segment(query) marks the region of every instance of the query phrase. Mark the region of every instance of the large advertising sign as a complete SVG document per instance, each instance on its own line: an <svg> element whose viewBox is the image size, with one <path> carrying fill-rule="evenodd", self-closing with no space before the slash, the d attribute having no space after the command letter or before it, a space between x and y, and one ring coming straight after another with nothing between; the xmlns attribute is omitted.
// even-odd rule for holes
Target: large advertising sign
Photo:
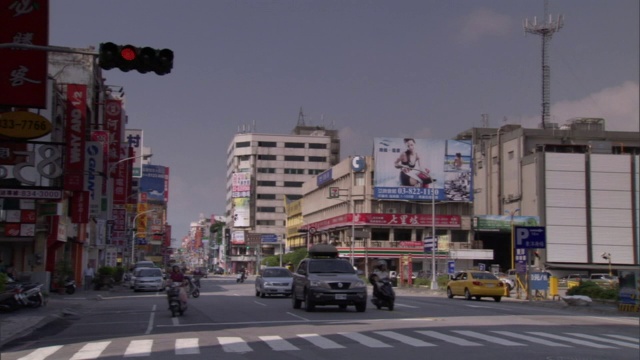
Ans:
<svg viewBox="0 0 640 360"><path fill-rule="evenodd" d="M15 48L0 48L0 105L33 108L46 108L47 86L47 66L48 52L39 50L30 50L14 47ZM0 0L0 23L2 27L0 34L0 44L14 43L28 45L49 46L49 0L28 1Z"/></svg>
<svg viewBox="0 0 640 360"><path fill-rule="evenodd" d="M233 211L233 227L250 227L250 198L234 198L233 201L234 208Z"/></svg>
<svg viewBox="0 0 640 360"><path fill-rule="evenodd" d="M103 150L104 148L102 143L97 141L86 141L85 166L86 171L84 187L89 194L89 212L91 217L102 217L102 205L103 176L100 175L104 171Z"/></svg>
<svg viewBox="0 0 640 360"><path fill-rule="evenodd" d="M251 173L247 172L241 172L232 174L232 198L246 198L250 197L251 193L250 194L251 186Z"/></svg>
<svg viewBox="0 0 640 360"><path fill-rule="evenodd" d="M109 149L108 160L110 164L118 162L121 158L122 153L121 144L122 139L123 119L124 117L121 100L113 99L106 100L105 113L105 125L106 129L109 133L110 138L109 141Z"/></svg>
<svg viewBox="0 0 640 360"><path fill-rule="evenodd" d="M82 84L68 84L67 88L65 126L65 138L68 145L65 160L65 171L66 173L64 185L65 190L82 191L84 183L83 181L85 160L85 144L87 120L87 86Z"/></svg>
<svg viewBox="0 0 640 360"><path fill-rule="evenodd" d="M165 202L165 187L166 183L165 178L167 174L166 167L155 165L143 165L142 170L142 177L139 184L139 191L147 194L147 201L156 202Z"/></svg>
<svg viewBox="0 0 640 360"><path fill-rule="evenodd" d="M460 201L469 202L473 200L472 177L472 147L470 141L448 140L433 140L406 138L374 138L375 169L374 194L375 199L404 200L419 200Z"/></svg>

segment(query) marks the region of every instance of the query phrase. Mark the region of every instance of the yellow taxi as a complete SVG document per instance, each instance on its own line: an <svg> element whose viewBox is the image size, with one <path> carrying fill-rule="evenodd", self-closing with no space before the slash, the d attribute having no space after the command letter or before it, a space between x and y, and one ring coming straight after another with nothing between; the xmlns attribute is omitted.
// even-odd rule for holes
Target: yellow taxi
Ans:
<svg viewBox="0 0 640 360"><path fill-rule="evenodd" d="M501 297L505 295L505 284L489 271L470 270L457 273L447 284L447 297L452 298L455 296L464 296L468 301L472 298L479 300L483 297L491 297L497 302L501 301Z"/></svg>

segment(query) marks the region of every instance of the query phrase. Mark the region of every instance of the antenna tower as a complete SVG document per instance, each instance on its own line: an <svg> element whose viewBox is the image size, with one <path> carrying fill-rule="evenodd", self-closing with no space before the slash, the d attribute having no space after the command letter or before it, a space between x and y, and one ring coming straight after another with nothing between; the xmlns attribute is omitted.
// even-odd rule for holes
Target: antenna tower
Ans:
<svg viewBox="0 0 640 360"><path fill-rule="evenodd" d="M549 51L549 43L554 33L560 30L564 25L564 19L563 15L558 15L554 21L552 14L548 14L548 0L544 0L544 15L543 22L539 24L535 16L530 23L528 18L524 21L523 25L525 33L529 33L542 36L542 119L541 128L547 128L550 118L550 80Z"/></svg>
<svg viewBox="0 0 640 360"><path fill-rule="evenodd" d="M298 119L297 124L297 126L305 126L305 123L303 111L302 107L300 107Z"/></svg>

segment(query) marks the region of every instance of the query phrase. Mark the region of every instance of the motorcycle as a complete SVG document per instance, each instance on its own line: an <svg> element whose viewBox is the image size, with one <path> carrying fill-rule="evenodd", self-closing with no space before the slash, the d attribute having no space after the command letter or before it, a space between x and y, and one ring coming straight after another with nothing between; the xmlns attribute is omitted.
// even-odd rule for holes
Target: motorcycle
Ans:
<svg viewBox="0 0 640 360"><path fill-rule="evenodd" d="M70 295L75 293L77 285L76 286L75 280L69 277L68 276L65 280L64 284L65 292Z"/></svg>
<svg viewBox="0 0 640 360"><path fill-rule="evenodd" d="M43 306L44 302L44 297L41 290L43 285L38 283L31 283L29 284L24 284L19 294L19 300L22 305L26 307L35 308Z"/></svg>
<svg viewBox="0 0 640 360"><path fill-rule="evenodd" d="M395 295L390 279L387 278L383 279L379 279L377 275L372 274L369 276L369 280L373 287L373 296L371 300L374 305L379 309L383 307L387 307L391 312L394 309Z"/></svg>
<svg viewBox="0 0 640 360"><path fill-rule="evenodd" d="M194 281L191 277L185 276L185 278L188 282L188 288L187 295L190 297L198 298L200 294L200 292L199 288L200 288L199 280L197 277Z"/></svg>
<svg viewBox="0 0 640 360"><path fill-rule="evenodd" d="M4 312L8 312L16 310L22 307L21 293L22 291L22 284L10 280L5 286L5 290L0 294L0 311Z"/></svg>
<svg viewBox="0 0 640 360"><path fill-rule="evenodd" d="M238 283L243 283L246 278L246 276L244 272L242 272L237 274L236 281Z"/></svg>
<svg viewBox="0 0 640 360"><path fill-rule="evenodd" d="M167 287L167 297L169 306L169 310L170 310L173 318L179 315L183 315L187 308L186 301L184 305L180 299L180 288L181 284L174 283Z"/></svg>

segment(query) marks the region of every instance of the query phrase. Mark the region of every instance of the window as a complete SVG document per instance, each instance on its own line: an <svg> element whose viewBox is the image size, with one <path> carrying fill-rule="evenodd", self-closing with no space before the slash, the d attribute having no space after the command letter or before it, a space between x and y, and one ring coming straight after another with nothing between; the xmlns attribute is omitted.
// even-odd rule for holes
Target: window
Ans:
<svg viewBox="0 0 640 360"><path fill-rule="evenodd" d="M276 212L276 207L257 207L256 210L258 212Z"/></svg>
<svg viewBox="0 0 640 360"><path fill-rule="evenodd" d="M477 162L477 165L478 169L482 169L483 167L483 160L482 162L481 160Z"/></svg>
<svg viewBox="0 0 640 360"><path fill-rule="evenodd" d="M275 173L275 168L257 168L257 172L260 173Z"/></svg>
<svg viewBox="0 0 640 360"><path fill-rule="evenodd" d="M276 155L258 155L258 160L277 160Z"/></svg>
<svg viewBox="0 0 640 360"><path fill-rule="evenodd" d="M318 169L309 169L308 172L309 175L316 175L321 173L325 171L326 170Z"/></svg>
<svg viewBox="0 0 640 360"><path fill-rule="evenodd" d="M250 155L242 155L237 157L239 161L249 161L250 159Z"/></svg>
<svg viewBox="0 0 640 360"><path fill-rule="evenodd" d="M284 183L284 187L301 187L303 186L303 182L285 181Z"/></svg>
<svg viewBox="0 0 640 360"><path fill-rule="evenodd" d="M309 161L312 162L327 162L326 157L313 156L309 156Z"/></svg>
<svg viewBox="0 0 640 360"><path fill-rule="evenodd" d="M291 201L294 201L302 198L302 195L286 195L287 199Z"/></svg>
<svg viewBox="0 0 640 360"><path fill-rule="evenodd" d="M267 226L275 226L275 220L256 220L256 225Z"/></svg>
<svg viewBox="0 0 640 360"><path fill-rule="evenodd" d="M274 187L276 186L276 182L274 181L258 181L257 184L257 186L261 186Z"/></svg>
<svg viewBox="0 0 640 360"><path fill-rule="evenodd" d="M260 141L258 143L259 148L260 147L277 147L277 143L276 142Z"/></svg>
<svg viewBox="0 0 640 360"><path fill-rule="evenodd" d="M310 149L325 149L327 148L327 144L324 144L310 143L309 146Z"/></svg>
<svg viewBox="0 0 640 360"><path fill-rule="evenodd" d="M235 145L236 148L239 148L250 147L250 141L246 141L244 142L237 142Z"/></svg>
<svg viewBox="0 0 640 360"><path fill-rule="evenodd" d="M285 148L305 148L305 143L301 143L285 142Z"/></svg>
<svg viewBox="0 0 640 360"><path fill-rule="evenodd" d="M284 160L287 161L305 161L305 160L304 156L284 156Z"/></svg>
<svg viewBox="0 0 640 360"><path fill-rule="evenodd" d="M276 198L276 194L257 194L257 199L268 200L275 200Z"/></svg>
<svg viewBox="0 0 640 360"><path fill-rule="evenodd" d="M304 174L304 169L299 169L285 168L284 171L285 174Z"/></svg>
<svg viewBox="0 0 640 360"><path fill-rule="evenodd" d="M498 163L498 157L496 156L495 155L492 159L492 163L493 165L497 165Z"/></svg>
<svg viewBox="0 0 640 360"><path fill-rule="evenodd" d="M511 160L514 158L514 151L509 151L508 154L508 159Z"/></svg>

